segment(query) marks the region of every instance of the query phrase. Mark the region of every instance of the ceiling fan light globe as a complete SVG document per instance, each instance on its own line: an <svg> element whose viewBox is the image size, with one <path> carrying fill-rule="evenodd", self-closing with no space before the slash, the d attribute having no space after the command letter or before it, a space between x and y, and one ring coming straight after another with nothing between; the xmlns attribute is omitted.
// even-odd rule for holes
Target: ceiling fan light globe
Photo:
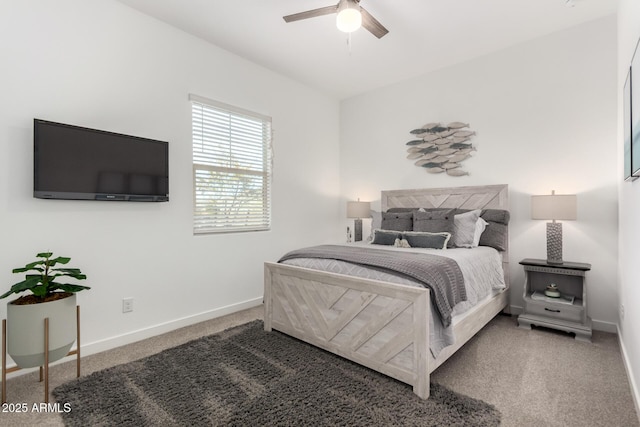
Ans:
<svg viewBox="0 0 640 427"><path fill-rule="evenodd" d="M348 33L355 31L361 27L362 23L362 16L359 10L355 8L344 8L339 12L337 16L336 21L337 28L341 31Z"/></svg>

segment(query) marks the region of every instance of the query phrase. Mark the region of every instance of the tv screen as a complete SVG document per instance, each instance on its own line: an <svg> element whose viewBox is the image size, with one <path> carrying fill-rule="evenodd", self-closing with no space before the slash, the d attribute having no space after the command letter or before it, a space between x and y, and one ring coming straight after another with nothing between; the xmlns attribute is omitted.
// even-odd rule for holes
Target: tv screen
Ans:
<svg viewBox="0 0 640 427"><path fill-rule="evenodd" d="M168 142L160 141L47 121L34 118L34 197L48 199L143 201L168 201Z"/></svg>

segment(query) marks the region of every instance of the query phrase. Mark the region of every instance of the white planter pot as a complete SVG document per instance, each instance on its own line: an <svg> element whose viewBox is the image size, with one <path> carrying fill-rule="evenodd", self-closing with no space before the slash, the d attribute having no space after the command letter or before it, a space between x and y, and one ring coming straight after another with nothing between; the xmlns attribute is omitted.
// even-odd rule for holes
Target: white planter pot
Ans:
<svg viewBox="0 0 640 427"><path fill-rule="evenodd" d="M66 298L39 304L21 305L7 304L7 352L19 367L24 368L43 366L45 361L44 342L44 319L49 317L49 362L51 363L67 355L76 338L76 295L73 294Z"/></svg>

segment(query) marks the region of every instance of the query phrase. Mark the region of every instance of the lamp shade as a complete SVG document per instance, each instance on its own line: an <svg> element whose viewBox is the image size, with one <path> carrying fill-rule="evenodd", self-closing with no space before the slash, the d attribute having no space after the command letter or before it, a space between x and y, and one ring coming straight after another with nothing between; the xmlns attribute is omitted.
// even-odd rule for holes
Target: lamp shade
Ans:
<svg viewBox="0 0 640 427"><path fill-rule="evenodd" d="M531 205L531 215L532 219L543 220L577 220L577 195L553 195L536 195L532 196Z"/></svg>
<svg viewBox="0 0 640 427"><path fill-rule="evenodd" d="M370 217L370 202L353 201L349 201L347 204L347 218L366 218Z"/></svg>

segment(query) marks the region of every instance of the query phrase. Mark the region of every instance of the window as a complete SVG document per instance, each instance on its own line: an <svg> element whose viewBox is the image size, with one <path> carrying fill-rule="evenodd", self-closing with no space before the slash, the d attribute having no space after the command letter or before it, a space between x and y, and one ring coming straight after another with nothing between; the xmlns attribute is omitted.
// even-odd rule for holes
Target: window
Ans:
<svg viewBox="0 0 640 427"><path fill-rule="evenodd" d="M271 215L270 198L271 166L271 118L213 101L191 95L192 109L193 177L194 181L194 234L270 230Z"/></svg>

